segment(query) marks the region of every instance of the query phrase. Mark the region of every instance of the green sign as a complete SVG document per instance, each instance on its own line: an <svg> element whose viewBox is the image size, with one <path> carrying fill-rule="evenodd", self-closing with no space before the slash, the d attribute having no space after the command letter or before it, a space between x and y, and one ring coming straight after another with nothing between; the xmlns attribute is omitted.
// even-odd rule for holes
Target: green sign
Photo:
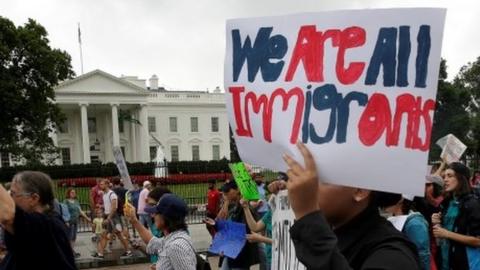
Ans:
<svg viewBox="0 0 480 270"><path fill-rule="evenodd" d="M233 163L229 164L230 169L244 199L249 200L256 200L260 199L256 183L253 180L251 176L248 172L243 162Z"/></svg>

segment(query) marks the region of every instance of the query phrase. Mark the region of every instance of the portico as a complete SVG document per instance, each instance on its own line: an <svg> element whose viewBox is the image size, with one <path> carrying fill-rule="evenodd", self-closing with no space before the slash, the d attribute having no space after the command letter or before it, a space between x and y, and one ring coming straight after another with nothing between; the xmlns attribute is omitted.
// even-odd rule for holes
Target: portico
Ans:
<svg viewBox="0 0 480 270"><path fill-rule="evenodd" d="M56 90L56 101L67 117L67 121L57 130L56 138L58 147L70 152L71 163L113 162L113 146L121 146L127 161L139 161L146 162L150 161L149 145L147 100L149 93L144 89L132 83L117 78L99 70L96 70L59 85ZM75 89L68 89L71 84L75 84Z"/></svg>

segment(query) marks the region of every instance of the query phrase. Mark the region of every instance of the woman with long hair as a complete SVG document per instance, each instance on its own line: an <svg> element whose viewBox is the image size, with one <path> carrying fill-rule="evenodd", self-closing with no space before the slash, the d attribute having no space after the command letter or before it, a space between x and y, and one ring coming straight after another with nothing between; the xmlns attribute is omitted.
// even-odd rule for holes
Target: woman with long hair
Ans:
<svg viewBox="0 0 480 270"><path fill-rule="evenodd" d="M460 269L470 269L467 254L467 248L480 248L480 204L478 200L472 193L469 181L470 177L470 171L466 166L458 162L454 162L450 164L445 172L444 181L445 199L442 204L442 213L437 213L432 215L433 231L434 236L440 241L441 259L441 270Z"/></svg>
<svg viewBox="0 0 480 270"><path fill-rule="evenodd" d="M54 195L51 178L42 172L34 171L26 171L15 174L9 194L0 184L0 224L5 230L5 240L8 253L0 265L0 269L60 269L65 270L76 269L73 251L70 245L66 227L60 215L54 211Z"/></svg>

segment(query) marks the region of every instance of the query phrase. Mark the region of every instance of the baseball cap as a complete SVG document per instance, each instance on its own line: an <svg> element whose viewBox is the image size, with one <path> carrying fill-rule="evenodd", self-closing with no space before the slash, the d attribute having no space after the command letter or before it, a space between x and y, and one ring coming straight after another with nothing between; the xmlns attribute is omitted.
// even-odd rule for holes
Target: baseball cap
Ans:
<svg viewBox="0 0 480 270"><path fill-rule="evenodd" d="M182 199L177 196L173 194L164 194L156 206L148 207L145 208L145 212L151 214L160 214L168 218L177 219L182 219L186 217L187 213L187 205Z"/></svg>
<svg viewBox="0 0 480 270"><path fill-rule="evenodd" d="M222 186L221 191L223 192L227 192L231 190L229 189L238 189L238 187L235 181L231 181L226 183Z"/></svg>

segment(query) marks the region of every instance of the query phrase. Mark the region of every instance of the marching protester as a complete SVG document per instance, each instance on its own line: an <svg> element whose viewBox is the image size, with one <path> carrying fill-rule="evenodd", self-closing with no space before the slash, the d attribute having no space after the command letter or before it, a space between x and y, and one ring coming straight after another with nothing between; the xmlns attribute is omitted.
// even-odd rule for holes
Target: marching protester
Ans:
<svg viewBox="0 0 480 270"><path fill-rule="evenodd" d="M253 216L248 202L242 199L241 204L243 208L246 220L248 226L251 231L251 233L247 235L247 241L255 243L262 243L266 244L264 249L266 261L265 269L271 269L272 251L272 246L273 242L272 237L272 213L270 209L265 213L259 221L256 221ZM265 236L262 235L261 232L265 232Z"/></svg>
<svg viewBox="0 0 480 270"><path fill-rule="evenodd" d="M122 233L123 227L121 220L117 213L118 202L118 198L116 194L110 189L109 185L110 183L108 179L102 179L100 182L100 188L103 192L103 198L104 212L105 218L103 222L107 229L107 234L115 234L118 238L122 244L125 250L122 256L127 257L134 255L130 249L129 250L128 242ZM103 233L103 238L100 243L100 247L97 253L92 256L103 259L104 257L104 253L107 241L104 239L108 236Z"/></svg>
<svg viewBox="0 0 480 270"><path fill-rule="evenodd" d="M233 181L229 181L223 186L222 191L223 192L225 201L216 219L226 219L235 222L243 223L247 225L247 233L250 233L243 208L240 202L241 196L237 184ZM247 242L240 252L236 259L224 258L221 268L222 270L237 269L249 269L253 265L260 263L258 243ZM215 225L214 221L209 219L208 221L211 225Z"/></svg>
<svg viewBox="0 0 480 270"><path fill-rule="evenodd" d="M103 207L103 193L100 187L100 183L102 179L103 178L96 178L96 185L91 188L90 193L90 198L89 196L90 203L90 207L93 215L94 212L95 214L95 209L102 207Z"/></svg>
<svg viewBox="0 0 480 270"><path fill-rule="evenodd" d="M97 178L95 179L96 183L95 186L93 186L90 190L89 199L90 207L91 219L95 218L95 216L96 210L103 207L103 193L100 188L100 182L102 178ZM92 241L99 241L96 238L95 233L92 238Z"/></svg>
<svg viewBox="0 0 480 270"><path fill-rule="evenodd" d="M139 195L138 205L137 212L140 222L145 226L149 228L152 226L152 219L149 214L145 212L145 211L147 200L148 195L152 187L151 182L147 181L146 180L143 184L143 188Z"/></svg>
<svg viewBox="0 0 480 270"><path fill-rule="evenodd" d="M469 258L467 254L470 248L475 255L477 260L480 259L478 251L480 244L480 203L478 199L472 192L469 181L470 179L470 171L466 166L458 162L450 163L445 173L444 181L445 199L442 203L443 209L441 213L432 214L432 223L434 224L433 233L436 238L440 240L441 260L441 270L458 269L471 269L469 266Z"/></svg>
<svg viewBox="0 0 480 270"><path fill-rule="evenodd" d="M391 198L392 203L387 205L384 209L386 212L391 214L396 217L400 216L404 216L405 218L402 228L397 228L406 235L408 239L416 245L423 270L428 270L432 269L430 265L436 263L431 259L429 229L429 224L422 214L414 211L413 202L413 198L408 196L397 194L391 194L392 200ZM436 270L436 267L432 268Z"/></svg>
<svg viewBox="0 0 480 270"><path fill-rule="evenodd" d="M64 201L70 215L70 218L68 222L68 228L71 245L73 250L77 237L78 225L80 217L84 218L87 222L91 223L91 219L81 210L80 204L76 197L76 191L72 188L68 188L66 194L66 198ZM74 252L75 257L80 257L80 253Z"/></svg>
<svg viewBox="0 0 480 270"><path fill-rule="evenodd" d="M156 237L145 227L140 222L137 218L133 206L127 204L125 208L125 216L127 217L138 232L141 238L147 245L147 253L152 254L158 254L158 260L155 265L157 270L196 270L196 256L191 239L187 232L187 226L185 220L187 213L187 205L182 199L172 194L164 194L156 206L149 207L145 208L146 212L154 215L154 225L163 233L164 237Z"/></svg>
<svg viewBox="0 0 480 270"><path fill-rule="evenodd" d="M216 181L214 180L210 180L208 186L207 198L206 213L206 217L208 218L215 219L220 209L221 202L222 196L221 192L216 188ZM206 227L212 238L213 238L215 234L215 230L214 226L209 225L211 224L206 223Z"/></svg>
<svg viewBox="0 0 480 270"><path fill-rule="evenodd" d="M259 194L260 199L256 201L249 202L256 212L259 218L263 218L263 217L268 211L268 205L266 197L266 193L264 180L264 176L260 173L255 173L253 179L257 186L257 190ZM265 241L255 241L258 243L259 251L260 266L260 270L265 270L270 268L267 268L266 245ZM259 237L263 236L255 232L249 235L250 238L257 240L261 239L263 240L265 239Z"/></svg>
<svg viewBox="0 0 480 270"><path fill-rule="evenodd" d="M154 187L149 193L147 197L147 205L150 207L156 206L162 197L163 195L172 193L168 188L162 187ZM163 237L163 233L159 230L157 226L152 226L151 225L150 230L153 236L159 238ZM156 253L155 254L151 254L150 259L151 263L155 266L157 261L158 261L158 257Z"/></svg>
<svg viewBox="0 0 480 270"><path fill-rule="evenodd" d="M117 176L112 178L112 182L113 186L112 191L117 195L118 201L117 213L121 221L123 229L122 232L124 237L129 241L130 237L128 230L128 224L126 219L125 219L123 211L126 197L127 189L124 188L120 177Z"/></svg>
<svg viewBox="0 0 480 270"><path fill-rule="evenodd" d="M408 239L395 229L391 223L379 215L378 207L383 207L382 202L375 199L375 192L359 188L339 186L320 182L319 176L313 156L304 144L298 142L298 147L304 158L305 168L288 155L283 156L289 168L287 174L289 179L286 185L288 189L290 204L297 220L290 231L298 259L309 269L387 269L392 270L421 269L416 248ZM270 186L272 190L278 190L282 183L276 183Z"/></svg>
<svg viewBox="0 0 480 270"><path fill-rule="evenodd" d="M5 230L5 240L7 251L7 255L0 265L0 269L8 270L13 269L23 270L28 269L77 269L75 264L73 251L70 245L66 226L59 215L54 210L54 195L52 183L50 177L42 172L34 171L23 171L14 176L9 194L0 183L0 224Z"/></svg>
<svg viewBox="0 0 480 270"><path fill-rule="evenodd" d="M265 187L264 178L262 174L258 173L254 175L254 180L257 185L257 188L260 198L258 201L254 201L250 202L251 204L255 209L261 218L264 215L268 212L268 205L266 197L266 192Z"/></svg>

